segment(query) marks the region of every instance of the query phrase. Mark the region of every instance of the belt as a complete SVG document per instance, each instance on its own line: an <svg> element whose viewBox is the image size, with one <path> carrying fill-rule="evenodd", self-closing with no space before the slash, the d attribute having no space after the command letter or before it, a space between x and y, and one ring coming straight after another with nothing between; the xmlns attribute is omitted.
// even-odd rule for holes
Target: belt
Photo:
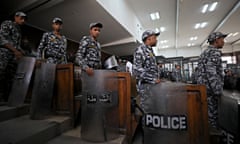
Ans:
<svg viewBox="0 0 240 144"><path fill-rule="evenodd" d="M140 84L152 84L148 82L147 82L143 80L143 82L142 80ZM139 83L139 80L136 80L137 84Z"/></svg>

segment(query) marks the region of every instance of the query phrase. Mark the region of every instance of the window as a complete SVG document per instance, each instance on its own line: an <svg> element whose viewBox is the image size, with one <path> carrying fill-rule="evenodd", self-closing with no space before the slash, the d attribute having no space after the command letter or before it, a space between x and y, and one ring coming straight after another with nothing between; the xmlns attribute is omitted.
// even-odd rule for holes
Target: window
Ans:
<svg viewBox="0 0 240 144"><path fill-rule="evenodd" d="M236 64L236 56L222 56L222 61L227 61L227 64Z"/></svg>

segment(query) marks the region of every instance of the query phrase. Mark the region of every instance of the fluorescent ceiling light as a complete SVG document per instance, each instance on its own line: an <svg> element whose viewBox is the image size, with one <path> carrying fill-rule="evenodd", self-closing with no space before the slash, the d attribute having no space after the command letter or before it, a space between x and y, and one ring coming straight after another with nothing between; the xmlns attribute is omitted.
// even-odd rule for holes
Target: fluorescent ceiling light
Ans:
<svg viewBox="0 0 240 144"><path fill-rule="evenodd" d="M165 27L160 27L160 31L163 32L166 30Z"/></svg>
<svg viewBox="0 0 240 144"><path fill-rule="evenodd" d="M156 20L161 18L160 17L159 12L154 12L156 13L151 13L150 16L152 20Z"/></svg>
<svg viewBox="0 0 240 144"><path fill-rule="evenodd" d="M229 33L227 36L227 38L232 36L233 34L234 33Z"/></svg>
<svg viewBox="0 0 240 144"><path fill-rule="evenodd" d="M155 28L155 31L158 32L163 32L167 29L164 27L160 27L160 30L159 28Z"/></svg>
<svg viewBox="0 0 240 144"><path fill-rule="evenodd" d="M238 32L234 32L236 33L229 33L227 36L227 38L232 37L234 37L240 33Z"/></svg>
<svg viewBox="0 0 240 144"><path fill-rule="evenodd" d="M196 45L193 43L188 43L187 47L188 45L188 47Z"/></svg>
<svg viewBox="0 0 240 144"><path fill-rule="evenodd" d="M209 5L207 4L205 4L202 9L202 13L206 13L207 10Z"/></svg>
<svg viewBox="0 0 240 144"><path fill-rule="evenodd" d="M195 24L195 27L193 28L197 29L206 27L207 23L208 22L201 22L203 23L199 23Z"/></svg>
<svg viewBox="0 0 240 144"><path fill-rule="evenodd" d="M209 11L214 11L215 10L218 3L219 2L215 2L210 6Z"/></svg>
<svg viewBox="0 0 240 144"><path fill-rule="evenodd" d="M191 37L190 39L191 41L199 39L198 38L196 35L195 37Z"/></svg>
<svg viewBox="0 0 240 144"><path fill-rule="evenodd" d="M200 23L196 23L198 24L195 24L195 29L198 29L200 27Z"/></svg>
<svg viewBox="0 0 240 144"><path fill-rule="evenodd" d="M204 22L202 23L201 23L200 27L202 28L206 27L207 23L208 22Z"/></svg>
<svg viewBox="0 0 240 144"><path fill-rule="evenodd" d="M162 44L167 43L169 41L167 40L163 40L159 42Z"/></svg>
<svg viewBox="0 0 240 144"><path fill-rule="evenodd" d="M232 34L233 37L239 34L239 32L235 32L237 33Z"/></svg>
<svg viewBox="0 0 240 144"><path fill-rule="evenodd" d="M163 48L168 48L170 46L167 45L165 46L161 47Z"/></svg>

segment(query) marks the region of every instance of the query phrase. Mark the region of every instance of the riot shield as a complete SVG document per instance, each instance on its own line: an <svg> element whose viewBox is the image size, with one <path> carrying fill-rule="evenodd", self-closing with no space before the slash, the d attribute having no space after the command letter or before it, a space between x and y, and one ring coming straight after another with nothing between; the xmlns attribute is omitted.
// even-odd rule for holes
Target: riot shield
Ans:
<svg viewBox="0 0 240 144"><path fill-rule="evenodd" d="M94 76L89 76L85 73L83 73L82 78L82 87L83 85L82 91L83 99L81 102L81 108L82 112L81 121L81 136L84 140L96 142L102 142L110 140L118 137L119 114L118 113L118 83L117 78L115 75L116 73L112 71L102 70L94 70Z"/></svg>
<svg viewBox="0 0 240 144"><path fill-rule="evenodd" d="M223 144L239 144L240 142L240 93L227 91L224 91L222 96L220 97L219 106L219 124L221 128L223 131L223 135L221 140Z"/></svg>
<svg viewBox="0 0 240 144"><path fill-rule="evenodd" d="M185 85L180 83L172 83L164 82L154 85L146 84L145 87L147 89L146 94L147 97L144 102L145 113L144 116L144 127L143 125L144 133L144 144L157 144L161 143L168 144L188 144L189 142L188 124L187 111L187 93Z"/></svg>
<svg viewBox="0 0 240 144"><path fill-rule="evenodd" d="M9 96L8 103L9 106L16 106L21 105L23 104L28 91L29 85L31 80L33 69L34 71L35 60L36 62L35 58L31 57L24 57L22 58L21 58L18 64L16 73L14 79L10 94Z"/></svg>
<svg viewBox="0 0 240 144"><path fill-rule="evenodd" d="M54 90L55 74L56 68L56 64L42 63L38 65L37 64L36 69L34 82L34 86L33 88L31 105L30 112L30 118L33 119L42 119L51 113L52 108L52 99Z"/></svg>

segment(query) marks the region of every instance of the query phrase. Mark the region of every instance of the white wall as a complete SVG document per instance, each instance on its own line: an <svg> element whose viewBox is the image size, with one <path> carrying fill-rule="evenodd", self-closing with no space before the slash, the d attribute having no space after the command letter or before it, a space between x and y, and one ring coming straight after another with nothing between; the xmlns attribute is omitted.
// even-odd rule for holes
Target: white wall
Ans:
<svg viewBox="0 0 240 144"><path fill-rule="evenodd" d="M236 45L233 46L233 51L240 51L240 44Z"/></svg>
<svg viewBox="0 0 240 144"><path fill-rule="evenodd" d="M222 49L222 53L232 53L233 51L233 46L231 45L224 45L224 47Z"/></svg>
<svg viewBox="0 0 240 144"><path fill-rule="evenodd" d="M202 49L199 45L198 47L188 47L175 49L175 48L160 49L154 48L154 52L156 56L160 56L161 55L167 58L172 57L181 57L179 56L188 57L199 56L202 52L203 50L207 48L208 47L203 47ZM236 51L240 51L240 45L233 45L235 46L229 45L225 45L222 50L223 53L231 53Z"/></svg>
<svg viewBox="0 0 240 144"><path fill-rule="evenodd" d="M186 57L199 56L201 53L201 48L199 47L185 47L187 48L182 48L174 49L176 48L158 49L156 48L154 51L157 56L162 55L165 57L177 57L181 56Z"/></svg>
<svg viewBox="0 0 240 144"><path fill-rule="evenodd" d="M134 13L126 2L126 0L95 0L110 14L131 34L139 41L141 41L142 27L141 23L140 22Z"/></svg>

